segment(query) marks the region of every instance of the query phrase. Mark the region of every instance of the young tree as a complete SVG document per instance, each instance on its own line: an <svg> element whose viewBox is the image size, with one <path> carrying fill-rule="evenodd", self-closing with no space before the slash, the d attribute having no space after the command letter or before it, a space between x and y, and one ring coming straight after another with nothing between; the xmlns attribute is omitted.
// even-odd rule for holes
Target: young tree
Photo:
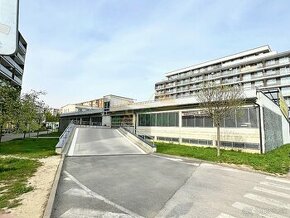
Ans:
<svg viewBox="0 0 290 218"><path fill-rule="evenodd" d="M27 131L28 132L30 133L32 131L39 130L41 126L41 118L43 118L43 109L44 105L43 101L39 100L40 95L44 95L44 92L40 91L38 92L33 90L29 93L26 93L22 95L21 100L21 105L19 123L19 129L22 130L24 139L26 136Z"/></svg>
<svg viewBox="0 0 290 218"><path fill-rule="evenodd" d="M1 80L0 81L0 143L2 139L3 128L5 128L9 123L11 124L15 120L17 115L18 115L19 103L20 90L14 87L8 82Z"/></svg>
<svg viewBox="0 0 290 218"><path fill-rule="evenodd" d="M200 103L202 110L205 114L213 119L214 126L217 128L217 141L216 145L217 149L217 156L220 156L220 131L221 121L226 117L230 115L234 110L239 108L243 105L244 101L244 94L243 90L240 85L235 85L235 86L215 84L214 82L208 82L204 83L202 88L197 94L197 98Z"/></svg>

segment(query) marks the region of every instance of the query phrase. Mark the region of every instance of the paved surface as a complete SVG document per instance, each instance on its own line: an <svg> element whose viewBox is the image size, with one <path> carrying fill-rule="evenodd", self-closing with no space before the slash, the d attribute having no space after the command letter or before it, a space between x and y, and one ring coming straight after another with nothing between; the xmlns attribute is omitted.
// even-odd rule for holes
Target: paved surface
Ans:
<svg viewBox="0 0 290 218"><path fill-rule="evenodd" d="M104 137L97 141L96 134L99 130L82 130L75 141L76 143L73 156L66 158L55 201L53 217L175 217L200 217L204 218L211 217L227 218L238 217L274 217L281 218L290 217L290 180L263 175L205 163L201 164L183 159L170 158L154 155L123 153L128 151L126 145L123 151L120 144L116 147L120 154L111 149L113 155L95 156L77 156L81 150L82 143L89 149L90 145L94 152L97 152L95 146L111 146ZM119 137L114 133L106 133L108 137L114 136ZM90 139L97 142L88 145L84 143L90 143ZM76 149L79 143L80 148ZM98 151L103 151L104 147Z"/></svg>
<svg viewBox="0 0 290 218"><path fill-rule="evenodd" d="M130 154L142 154L144 153L138 146L134 145L123 136L119 131L115 129L97 127L95 128L77 128L69 153L70 156L87 155L109 155Z"/></svg>
<svg viewBox="0 0 290 218"><path fill-rule="evenodd" d="M3 135L1 141L3 142L12 140L14 139L23 138L23 133L16 133L18 134L10 133L6 133L8 134L4 134L4 137ZM36 131L35 133L29 133L31 134L27 133L26 135L26 138L32 137L36 137L37 135ZM41 131L39 134L41 135L42 134L47 134L47 131ZM49 133L51 132L50 130Z"/></svg>

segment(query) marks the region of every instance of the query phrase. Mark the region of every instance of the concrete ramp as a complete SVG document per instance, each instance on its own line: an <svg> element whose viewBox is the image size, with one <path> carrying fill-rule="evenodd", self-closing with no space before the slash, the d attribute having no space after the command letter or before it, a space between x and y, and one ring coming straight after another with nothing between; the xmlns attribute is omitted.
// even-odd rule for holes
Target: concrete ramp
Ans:
<svg viewBox="0 0 290 218"><path fill-rule="evenodd" d="M89 127L78 127L76 130L70 147L68 153L69 156L96 155L109 155L132 154L144 154L144 151L142 150L136 145L124 137L120 132L115 129L98 127L99 128Z"/></svg>

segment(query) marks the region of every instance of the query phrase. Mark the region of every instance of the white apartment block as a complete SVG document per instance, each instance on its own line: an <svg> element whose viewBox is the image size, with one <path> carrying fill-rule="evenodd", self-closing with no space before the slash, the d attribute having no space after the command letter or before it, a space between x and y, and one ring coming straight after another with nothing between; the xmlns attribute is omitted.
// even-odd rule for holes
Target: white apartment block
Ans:
<svg viewBox="0 0 290 218"><path fill-rule="evenodd" d="M170 72L166 74L166 79L155 84L155 100L172 99L193 96L202 87L202 83L208 81L212 81L218 84L229 84L227 85L241 84L245 90L252 89L279 89L284 97L288 105L290 105L290 51L283 52L279 53L270 49L269 45L260 47L238 53L214 60L202 63Z"/></svg>

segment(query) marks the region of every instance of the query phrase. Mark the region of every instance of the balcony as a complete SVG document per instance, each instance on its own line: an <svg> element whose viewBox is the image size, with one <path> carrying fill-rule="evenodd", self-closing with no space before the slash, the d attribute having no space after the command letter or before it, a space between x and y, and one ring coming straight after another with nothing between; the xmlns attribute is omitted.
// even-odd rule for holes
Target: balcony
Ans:
<svg viewBox="0 0 290 218"><path fill-rule="evenodd" d="M8 56L4 56L5 59L8 63L9 61L9 64L17 70L22 74L23 74L23 70L12 58Z"/></svg>
<svg viewBox="0 0 290 218"><path fill-rule="evenodd" d="M22 43L20 41L19 43L19 47L22 54L25 54L26 53L26 49Z"/></svg>
<svg viewBox="0 0 290 218"><path fill-rule="evenodd" d="M22 84L22 80L16 76L14 76L14 80L21 86Z"/></svg>
<svg viewBox="0 0 290 218"><path fill-rule="evenodd" d="M6 77L7 76L10 78L12 78L12 74L7 68L0 64L0 71L4 73Z"/></svg>

